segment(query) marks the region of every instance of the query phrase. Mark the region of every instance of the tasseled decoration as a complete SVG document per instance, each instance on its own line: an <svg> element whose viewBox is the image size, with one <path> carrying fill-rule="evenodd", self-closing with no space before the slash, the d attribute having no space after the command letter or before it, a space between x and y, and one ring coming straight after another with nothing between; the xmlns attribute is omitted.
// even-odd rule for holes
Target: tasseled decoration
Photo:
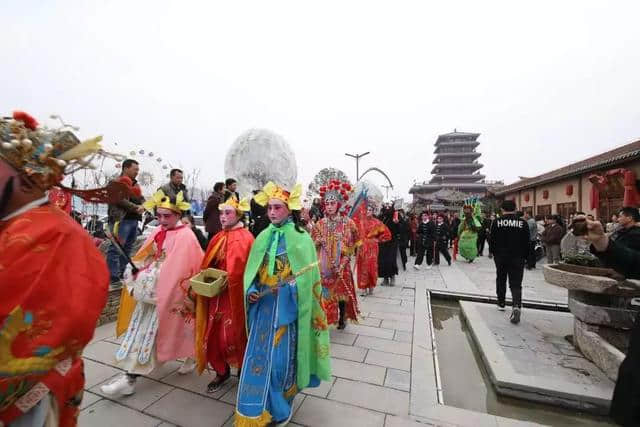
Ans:
<svg viewBox="0 0 640 427"><path fill-rule="evenodd" d="M101 145L98 143L102 140L102 136L97 136L97 137L87 140L65 152L58 156L57 159L67 161L82 158L88 155L93 154L97 152L101 149Z"/></svg>
<svg viewBox="0 0 640 427"><path fill-rule="evenodd" d="M234 427L264 427L268 425L272 421L272 417L270 413L264 410L259 417L248 417L241 414L236 410L233 423Z"/></svg>

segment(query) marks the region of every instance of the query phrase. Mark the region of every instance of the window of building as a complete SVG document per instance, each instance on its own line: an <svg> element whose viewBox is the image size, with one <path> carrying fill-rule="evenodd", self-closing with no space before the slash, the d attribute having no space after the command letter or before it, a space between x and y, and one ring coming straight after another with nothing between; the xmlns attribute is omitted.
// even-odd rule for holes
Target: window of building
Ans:
<svg viewBox="0 0 640 427"><path fill-rule="evenodd" d="M569 217L571 217L569 216L577 211L577 207L576 202L569 202L567 203L558 203L557 206L557 213L567 221Z"/></svg>
<svg viewBox="0 0 640 427"><path fill-rule="evenodd" d="M532 217L534 216L533 211L533 207L531 206L525 206L527 207L522 207L521 210L523 213L527 213L528 212Z"/></svg>
<svg viewBox="0 0 640 427"><path fill-rule="evenodd" d="M552 205L548 204L550 205L538 205L537 210L537 215L542 215L544 216L553 214L552 213Z"/></svg>

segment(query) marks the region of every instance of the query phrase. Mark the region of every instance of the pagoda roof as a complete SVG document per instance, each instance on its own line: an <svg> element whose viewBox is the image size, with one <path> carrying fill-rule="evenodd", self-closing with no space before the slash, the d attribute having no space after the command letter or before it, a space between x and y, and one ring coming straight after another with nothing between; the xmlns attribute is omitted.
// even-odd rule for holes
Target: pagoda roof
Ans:
<svg viewBox="0 0 640 427"><path fill-rule="evenodd" d="M432 169L431 174L437 174L439 170L444 168L461 169L477 170L482 168L483 164L475 162L471 163L436 163Z"/></svg>
<svg viewBox="0 0 640 427"><path fill-rule="evenodd" d="M483 183L442 183L434 184L430 183L428 184L416 184L410 188L409 193L412 194L427 193L431 193L439 190L443 188L450 189L458 190L458 191L467 189L468 190L474 190L477 192L484 192L487 188L487 184Z"/></svg>
<svg viewBox="0 0 640 427"><path fill-rule="evenodd" d="M435 174L430 182L434 182L438 180L438 179L442 180L453 179L468 179L473 181L477 181L485 178L485 175L479 174Z"/></svg>
<svg viewBox="0 0 640 427"><path fill-rule="evenodd" d="M477 159L477 158L481 157L481 153L477 152L468 152L464 153L437 153L432 163L439 163L438 159L447 157L451 158L452 157L460 158L469 157L473 159Z"/></svg>
<svg viewBox="0 0 640 427"><path fill-rule="evenodd" d="M479 142L475 140L461 141L454 140L452 141L440 141L434 144L436 148L436 152L439 148L444 147L476 147L480 145L480 142Z"/></svg>
<svg viewBox="0 0 640 427"><path fill-rule="evenodd" d="M439 135L436 141L436 146L440 142L453 140L460 139L466 140L473 141L479 137L481 133L475 133L461 132L455 131L453 132Z"/></svg>

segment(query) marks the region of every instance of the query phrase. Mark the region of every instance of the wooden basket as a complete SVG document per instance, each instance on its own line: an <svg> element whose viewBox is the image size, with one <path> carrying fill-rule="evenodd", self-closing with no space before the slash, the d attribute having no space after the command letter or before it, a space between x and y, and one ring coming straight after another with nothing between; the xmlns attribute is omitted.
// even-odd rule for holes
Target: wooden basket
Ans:
<svg viewBox="0 0 640 427"><path fill-rule="evenodd" d="M227 272L213 268L209 268L202 271L192 278L190 280L191 287L196 294L207 297L214 297L221 293L227 287Z"/></svg>

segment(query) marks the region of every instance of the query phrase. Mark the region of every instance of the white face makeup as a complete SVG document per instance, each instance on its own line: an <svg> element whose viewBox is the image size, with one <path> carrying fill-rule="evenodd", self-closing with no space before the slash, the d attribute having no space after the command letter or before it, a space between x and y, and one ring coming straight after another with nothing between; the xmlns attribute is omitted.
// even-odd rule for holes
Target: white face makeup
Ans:
<svg viewBox="0 0 640 427"><path fill-rule="evenodd" d="M220 210L220 220L221 224L224 229L229 229L234 227L238 222L240 218L236 209L230 206L223 206Z"/></svg>
<svg viewBox="0 0 640 427"><path fill-rule="evenodd" d="M267 210L268 216L272 224L276 225L280 224L288 218L290 214L290 212L286 204L282 201L278 199L271 199L268 203Z"/></svg>
<svg viewBox="0 0 640 427"><path fill-rule="evenodd" d="M163 228L168 230L175 228L180 221L180 214L177 213L169 209L163 208L158 208L156 214L159 223Z"/></svg>

